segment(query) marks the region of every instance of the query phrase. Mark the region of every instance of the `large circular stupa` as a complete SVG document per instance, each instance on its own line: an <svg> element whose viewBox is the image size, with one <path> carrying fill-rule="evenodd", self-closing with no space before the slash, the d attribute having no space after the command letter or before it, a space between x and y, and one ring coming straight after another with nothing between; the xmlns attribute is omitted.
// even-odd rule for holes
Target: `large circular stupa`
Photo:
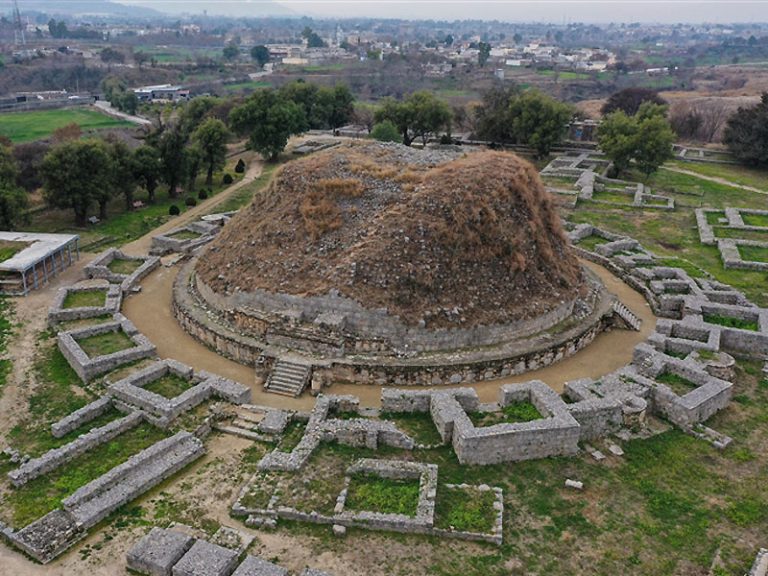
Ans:
<svg viewBox="0 0 768 576"><path fill-rule="evenodd" d="M195 336L241 361L299 353L318 366L344 366L355 374L375 374L374 366L402 367L410 383L427 383L417 372L434 373L437 365L460 365L477 377L477 371L466 367L479 363L512 373L520 358L537 357L536 366L548 362L541 358L544 348L553 353L550 363L575 351L598 331L609 300L599 282L583 269L567 241L554 204L532 165L513 154L488 151L465 152L455 149L420 151L394 144L345 144L284 165L266 190L230 221L207 249L188 266L174 293L177 316Z"/></svg>

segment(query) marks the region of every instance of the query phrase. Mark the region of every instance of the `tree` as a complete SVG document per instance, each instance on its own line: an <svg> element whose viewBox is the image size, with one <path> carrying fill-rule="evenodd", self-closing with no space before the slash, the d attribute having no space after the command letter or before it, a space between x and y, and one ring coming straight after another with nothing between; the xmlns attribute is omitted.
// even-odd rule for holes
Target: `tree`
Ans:
<svg viewBox="0 0 768 576"><path fill-rule="evenodd" d="M516 86L504 88L498 86L490 89L483 94L481 104L475 109L476 127L476 137L480 139L495 142L513 142L513 137L509 115L511 101L520 95L520 89Z"/></svg>
<svg viewBox="0 0 768 576"><path fill-rule="evenodd" d="M444 39L443 42L446 47L448 47L452 46L454 42L454 38L452 34L447 34Z"/></svg>
<svg viewBox="0 0 768 576"><path fill-rule="evenodd" d="M515 33L513 36L513 42L514 40L515 44L519 44L521 43L523 38L521 34L519 33Z"/></svg>
<svg viewBox="0 0 768 576"><path fill-rule="evenodd" d="M598 130L598 143L603 152L613 161L614 169L617 173L626 170L633 160L642 173L648 176L659 168L664 162L672 157L672 146L675 136L666 118L666 107L646 101L640 107L635 116L629 116L621 110L612 113L605 117Z"/></svg>
<svg viewBox="0 0 768 576"><path fill-rule="evenodd" d="M105 47L100 53L100 58L103 62L108 64L117 63L124 63L125 57L123 53L117 50L110 47Z"/></svg>
<svg viewBox="0 0 768 576"><path fill-rule="evenodd" d="M90 139L67 142L54 147L45 157L41 168L46 200L53 207L73 210L76 226L85 226L88 211L94 202L101 200L110 191L112 183L110 156L103 141Z"/></svg>
<svg viewBox="0 0 768 576"><path fill-rule="evenodd" d="M666 101L660 97L656 91L650 89L633 87L625 89L613 94L604 105L601 110L602 114L606 115L618 110L622 111L629 116L634 116L644 102L650 102L659 105L666 105Z"/></svg>
<svg viewBox="0 0 768 576"><path fill-rule="evenodd" d="M326 46L325 42L324 42L320 36L316 33L307 25L302 32L302 36L307 42L307 48L322 48Z"/></svg>
<svg viewBox="0 0 768 576"><path fill-rule="evenodd" d="M229 134L227 128L223 122L214 118L207 118L195 131L192 136L192 141L199 150L202 164L206 167L206 186L212 186L213 182L213 174L215 170L224 167L226 159L226 145Z"/></svg>
<svg viewBox="0 0 768 576"><path fill-rule="evenodd" d="M256 45L251 49L250 54L253 60L256 61L257 65L261 68L268 62L271 56L269 50L266 46L260 45Z"/></svg>
<svg viewBox="0 0 768 576"><path fill-rule="evenodd" d="M185 174L187 187L187 192L194 192L197 178L202 162L202 152L196 144L192 144L186 148L186 165L187 173Z"/></svg>
<svg viewBox="0 0 768 576"><path fill-rule="evenodd" d="M125 201L126 211L133 210L134 193L137 185L136 175L135 177L134 155L125 143L125 142L116 138L108 142L111 159L112 169L112 178L113 182L112 187L114 191L124 196ZM102 219L106 214L106 204L103 209Z"/></svg>
<svg viewBox="0 0 768 576"><path fill-rule="evenodd" d="M170 198L178 198L178 186L184 177L187 168L186 163L187 161L185 149L186 140L181 130L178 126L173 126L165 130L159 140L158 145L158 149L161 160L160 164L162 177L165 182L168 186Z"/></svg>
<svg viewBox="0 0 768 576"><path fill-rule="evenodd" d="M67 27L64 21L57 22L54 18L48 21L48 28L50 35L54 38L59 39L67 37L68 33Z"/></svg>
<svg viewBox="0 0 768 576"><path fill-rule="evenodd" d="M16 182L20 186L26 191L31 192L36 190L43 185L41 173L41 166L44 158L51 146L48 143L41 141L25 143L16 145L13 149L13 154L18 170Z"/></svg>
<svg viewBox="0 0 768 576"><path fill-rule="evenodd" d="M403 144L410 145L416 138L420 138L425 145L432 135L444 129L449 131L451 120L451 112L448 105L428 91L419 91L411 94L404 101L399 102L391 98L385 99L382 106L377 110L374 116L376 124L387 120L394 124L401 133Z"/></svg>
<svg viewBox="0 0 768 576"><path fill-rule="evenodd" d="M479 54L478 52L478 62L480 67L484 67L488 60L490 56L491 48L491 44L484 42L480 42L478 45Z"/></svg>
<svg viewBox="0 0 768 576"><path fill-rule="evenodd" d="M733 155L741 162L748 165L759 167L768 167L768 91L762 94L760 103L751 107L741 107L728 119L724 134L724 141Z"/></svg>
<svg viewBox="0 0 768 576"><path fill-rule="evenodd" d="M231 62L238 58L240 51L238 46L234 43L230 41L225 47L222 52L224 59Z"/></svg>
<svg viewBox="0 0 768 576"><path fill-rule="evenodd" d="M4 230L13 230L20 224L26 221L26 211L28 203L28 198L26 193L17 183L18 168L10 146L0 145L0 226Z"/></svg>
<svg viewBox="0 0 768 576"><path fill-rule="evenodd" d="M370 135L376 140L384 142L395 142L402 143L402 138L398 129L390 120L385 120L374 125Z"/></svg>
<svg viewBox="0 0 768 576"><path fill-rule="evenodd" d="M133 153L133 176L137 183L142 186L147 190L149 203L154 203L155 199L155 192L161 176L161 160L160 155L157 149L148 145L144 145L135 149Z"/></svg>
<svg viewBox="0 0 768 576"><path fill-rule="evenodd" d="M233 130L240 134L249 136L249 147L261 153L264 157L274 161L284 149L290 136L304 131L307 127L307 119L302 107L291 101L287 101L280 97L279 93L269 89L263 89L255 92L240 106L232 110L230 117L230 123Z"/></svg>
<svg viewBox="0 0 768 576"><path fill-rule="evenodd" d="M334 130L349 123L353 117L354 109L354 97L346 85L338 85L333 88L321 87L317 93L317 104L318 112L315 116L322 121L325 127L328 127Z"/></svg>
<svg viewBox="0 0 768 576"><path fill-rule="evenodd" d="M80 125L74 122L72 122L53 131L51 139L54 144L58 144L67 141L79 139L82 135L82 131Z"/></svg>
<svg viewBox="0 0 768 576"><path fill-rule="evenodd" d="M139 50L133 53L133 58L139 69L141 69L146 62L150 61L151 57L148 53Z"/></svg>
<svg viewBox="0 0 768 576"><path fill-rule="evenodd" d="M543 157L548 155L553 145L561 141L565 133L567 124L574 114L571 107L548 96L538 91L530 90L519 95L511 101L509 113L512 136L517 142L528 145L535 149L538 157Z"/></svg>

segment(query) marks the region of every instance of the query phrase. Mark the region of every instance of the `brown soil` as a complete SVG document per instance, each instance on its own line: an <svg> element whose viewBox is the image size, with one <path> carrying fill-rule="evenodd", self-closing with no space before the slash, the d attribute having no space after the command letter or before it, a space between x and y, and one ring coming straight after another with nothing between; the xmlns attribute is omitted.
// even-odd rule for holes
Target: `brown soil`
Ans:
<svg viewBox="0 0 768 576"><path fill-rule="evenodd" d="M338 147L288 164L278 173L269 188L227 225L198 264L198 274L215 290L223 292L263 290L306 296L326 294L333 289L371 309L385 308L411 326L423 320L429 328L494 324L534 317L573 297L584 287L580 269L565 239L551 195L546 192L533 165L510 153L476 152L460 157L444 151L417 151L398 145L369 144Z"/></svg>

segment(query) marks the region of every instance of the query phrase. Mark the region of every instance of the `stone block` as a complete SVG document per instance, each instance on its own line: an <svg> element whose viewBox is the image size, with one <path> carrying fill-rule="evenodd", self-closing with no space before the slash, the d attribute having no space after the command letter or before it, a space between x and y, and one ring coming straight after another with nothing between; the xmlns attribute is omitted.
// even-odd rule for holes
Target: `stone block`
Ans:
<svg viewBox="0 0 768 576"><path fill-rule="evenodd" d="M172 569L172 576L231 576L238 564L238 552L200 540L197 540L193 545Z"/></svg>
<svg viewBox="0 0 768 576"><path fill-rule="evenodd" d="M252 555L248 555L235 571L232 576L287 576L288 570L277 565Z"/></svg>
<svg viewBox="0 0 768 576"><path fill-rule="evenodd" d="M171 576L173 567L187 552L192 546L195 539L188 535L180 532L155 527L137 543L131 549L127 554L127 564L129 568L141 574L152 576Z"/></svg>

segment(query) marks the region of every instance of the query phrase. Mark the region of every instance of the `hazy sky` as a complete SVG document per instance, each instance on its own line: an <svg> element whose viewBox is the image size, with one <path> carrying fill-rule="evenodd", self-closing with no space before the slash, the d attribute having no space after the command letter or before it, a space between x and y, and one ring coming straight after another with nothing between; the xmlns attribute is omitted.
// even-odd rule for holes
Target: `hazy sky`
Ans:
<svg viewBox="0 0 768 576"><path fill-rule="evenodd" d="M317 17L357 17L361 16L444 20L473 19L516 21L578 22L727 22L768 22L768 0L704 1L676 0L542 0L537 1L507 0L231 0L121 0L126 4L139 4L171 12L201 13L205 9L211 14L229 14L237 16L272 14L284 7L295 14Z"/></svg>

